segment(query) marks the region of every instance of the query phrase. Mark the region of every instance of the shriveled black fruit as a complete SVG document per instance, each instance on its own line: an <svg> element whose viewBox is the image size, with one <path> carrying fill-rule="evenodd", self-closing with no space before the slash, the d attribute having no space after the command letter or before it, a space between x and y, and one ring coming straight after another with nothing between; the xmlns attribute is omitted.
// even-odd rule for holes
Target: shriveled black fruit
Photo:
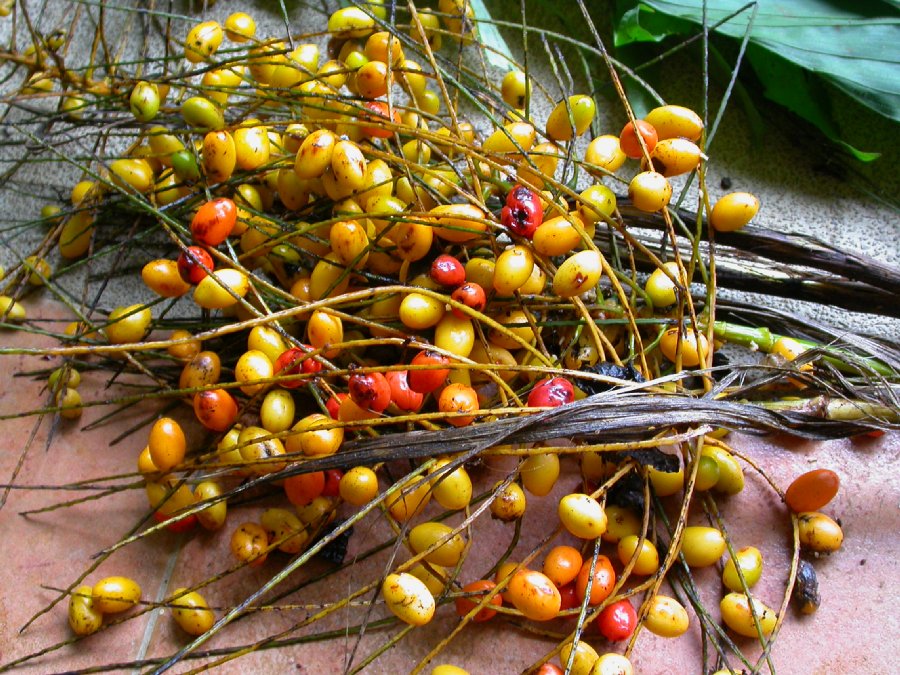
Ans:
<svg viewBox="0 0 900 675"><path fill-rule="evenodd" d="M627 381L640 382L646 381L642 374L630 363L621 366L610 362L600 362L594 365L582 369L586 372ZM579 381L579 387L590 395L601 393L613 389L615 385L594 380L583 379Z"/></svg>

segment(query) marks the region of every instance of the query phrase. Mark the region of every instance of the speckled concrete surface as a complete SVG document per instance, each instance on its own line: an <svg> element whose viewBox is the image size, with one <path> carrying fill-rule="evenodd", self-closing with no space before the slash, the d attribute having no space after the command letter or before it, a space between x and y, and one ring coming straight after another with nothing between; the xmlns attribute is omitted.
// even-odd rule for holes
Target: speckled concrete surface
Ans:
<svg viewBox="0 0 900 675"><path fill-rule="evenodd" d="M900 267L900 219L895 208L877 197L882 194L894 200L900 192L900 173L897 169L900 136L888 121L849 104L837 117L846 117L847 138L862 148L882 150L884 157L870 166L846 165L847 171L860 174L864 180L845 180L824 169L833 152L821 141L811 144L793 141L799 129L761 101L761 109L773 115L762 138L752 138L743 110L732 100L712 148L708 164L710 195L713 200L726 192L719 184L727 176L735 189L757 193L763 205L755 222L775 230L815 235L834 244ZM37 217L43 204L65 201L72 184L82 177L77 167L62 160L74 158L81 162L92 154L92 135L87 131L48 151L55 160L23 167L0 194L6 208L0 219L6 227ZM900 323L778 298L773 305L838 326L889 337L900 334ZM698 78L699 65L685 55L663 65L660 92L667 101L699 107L702 94ZM2 132L7 143L0 147L0 171L7 171L17 160L30 153L29 145L41 140L41 127L27 123L30 114L22 110L7 110ZM10 267L39 242L39 228L19 228L0 233L0 264ZM128 304L153 298L136 277L106 287L100 307L109 310L124 297ZM267 3L249 3L258 19L260 34L282 35L285 25ZM290 24L297 32L324 23L320 12L298 3L289 3ZM39 24L52 30L63 25L72 10L63 3L49 3L39 15ZM621 127L625 116L608 98L598 111L601 129L614 133ZM560 92L545 63L531 51L531 66L555 98ZM132 22L128 30L137 30L137 19L130 13L109 11L105 19L109 25ZM223 19L235 8L232 2L218 2L202 16ZM555 17L533 13L529 23L563 31ZM82 51L86 43L76 39L66 58L69 63L84 63ZM551 104L537 96L533 105L537 119L545 118ZM52 110L56 97L29 101L29 106ZM67 287L81 289L87 269L72 275ZM0 45L10 40L10 23L0 23ZM123 141L112 136L107 154L122 148ZM28 38L20 21L18 42L23 45ZM514 56L517 35L507 34ZM751 294L752 302L774 302ZM91 269L95 274L102 270L102 261ZM714 89L711 110L718 107ZM123 60L136 56L126 51ZM174 26L188 25L175 19ZM683 181L673 180L676 190ZM624 185L612 186L621 193ZM850 125L861 118L865 123Z"/></svg>
<svg viewBox="0 0 900 675"><path fill-rule="evenodd" d="M897 593L895 562L900 553L900 487L894 474L900 441L897 435L876 441L809 444L785 439L740 439L737 447L763 464L783 486L797 473L818 466L839 467L845 488L829 511L843 521L847 537L844 551L817 564L825 600L818 616L801 618L791 613L772 656L778 673L878 673L896 670L895 648L885 637L900 635L900 625L890 603ZM900 266L900 222L894 209L860 190L859 184L822 171L822 156L794 140L795 130L776 117L760 140L750 137L743 112L732 105L711 151L709 184L716 198L722 177L730 177L734 188L754 191L764 203L757 222L785 232L804 232ZM19 637L16 630L53 594L40 586L62 586L87 565L89 555L127 531L146 506L139 490L101 501L102 509L84 507L22 519L15 513L46 503L46 496L34 491L16 491L0 515L9 564L0 571L0 664L69 635L59 606ZM220 566L228 541L212 535L183 540L169 534L123 551L90 577L125 570L143 582L146 599L156 600L166 589L198 581ZM109 440L121 430L122 422L87 433L64 423L49 454L42 451L48 425L41 426L19 481L24 484L63 482L76 476L95 476L132 470L137 441L107 450ZM165 616L152 612L45 658L28 670L37 673L75 669L93 664L168 654L185 642ZM0 191L0 263L9 266L36 243L37 229L6 229L36 216L44 203L64 200L78 173L74 166L56 162L30 165ZM784 509L755 475L746 492L726 503L726 516L739 545L755 544L764 551L768 571L760 595L771 604L777 603L784 580L787 530ZM552 648L552 643L496 624L467 628L449 647L442 658L468 668L472 674L517 672ZM220 667L220 672L335 672L355 641L350 638L263 652ZM860 170L877 191L895 198L900 188L897 127L849 106L838 114L846 121L866 120L853 128L851 139L860 146L885 152L881 161ZM695 625L688 637L670 642L647 634L639 640L635 661L637 673L700 673L700 636ZM257 639L290 626L324 598L304 591L290 598L299 606L292 612L268 613L244 620L213 642L213 647ZM455 623L446 609L428 629L386 653L368 672L406 673ZM897 322L781 300L776 304L793 314L893 339L900 333ZM0 413L29 408L42 396L38 382L10 379L10 373L41 367L26 359L1 357L5 381L0 389ZM691 105L699 101L698 65L685 56L665 67L661 92L669 101ZM20 111L7 111L0 150L0 173L28 151L26 131L35 132ZM276 557L260 570L247 571L210 591L212 604L237 601L286 562ZM220 2L202 16L222 19L236 7L256 13L262 34L280 35L285 27L269 2ZM32 419L0 422L0 431L10 450L0 458L0 475L8 476L31 429ZM106 310L152 297L136 278L132 281L106 287L99 306ZM535 502L524 528L523 550L538 539L547 520L554 518L552 496ZM51 1L34 14L39 29L53 30L75 5ZM38 292L25 302L34 315L68 320L69 314ZM324 21L316 11L288 2L291 26L301 31ZM363 549L384 534L382 521L358 528L351 552ZM56 149L69 156L88 155L92 136L88 134ZM510 529L490 521L476 536L507 543ZM382 643L385 634L372 632L362 640L355 663ZM606 130L618 131L623 121L611 106L600 111ZM474 578L488 566L489 558L474 556L465 573ZM699 579L714 597L720 591L711 570ZM0 45L10 40L10 22L0 19ZM355 577L380 569L384 556L369 562ZM85 270L72 276L72 292L79 296ZM2 334L2 345L22 344L23 336ZM532 17L531 23L556 28L555 18ZM484 467L478 480L490 485L496 474ZM86 386L105 384L99 375L87 376ZM127 21L126 15L110 11L108 21ZM87 411L83 424L95 420L100 411ZM18 45L24 44L24 27L19 23ZM572 486L572 475L561 481L561 487ZM759 296L748 296L752 302L772 302ZM175 36L186 32L176 21Z"/></svg>

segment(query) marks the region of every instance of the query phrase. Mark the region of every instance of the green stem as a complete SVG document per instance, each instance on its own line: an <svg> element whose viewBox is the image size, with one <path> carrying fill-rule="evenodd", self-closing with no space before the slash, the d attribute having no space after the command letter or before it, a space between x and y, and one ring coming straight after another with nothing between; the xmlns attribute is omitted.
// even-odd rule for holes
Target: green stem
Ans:
<svg viewBox="0 0 900 675"><path fill-rule="evenodd" d="M854 421L878 419L891 423L900 423L900 410L895 408L858 400L849 400L820 396L812 398L805 398L765 401L754 401L753 404L766 409L781 412L787 411L802 412L811 412L825 419L850 422Z"/></svg>
<svg viewBox="0 0 900 675"><path fill-rule="evenodd" d="M896 378L898 374L892 367L872 357L861 356L852 352L812 341L791 337L806 349L816 349L825 353L823 360L843 372L857 374L866 369L883 377ZM717 320L714 324L714 334L717 339L744 346L750 349L769 353L780 339L785 336L773 333L766 327L755 328Z"/></svg>

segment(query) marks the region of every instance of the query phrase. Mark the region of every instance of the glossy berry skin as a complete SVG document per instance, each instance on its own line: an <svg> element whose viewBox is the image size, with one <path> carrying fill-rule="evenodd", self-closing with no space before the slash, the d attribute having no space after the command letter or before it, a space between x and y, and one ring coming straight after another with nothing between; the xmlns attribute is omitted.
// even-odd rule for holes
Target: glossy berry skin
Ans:
<svg viewBox="0 0 900 675"><path fill-rule="evenodd" d="M734 592L744 592L744 582L747 588L752 588L760 580L763 569L763 560L761 552L756 547L748 546L736 551L734 556L730 557L726 563L722 575L722 582L725 587Z"/></svg>
<svg viewBox="0 0 900 675"><path fill-rule="evenodd" d="M165 526L168 531L174 533L183 533L192 530L197 522L196 515L192 514L185 518L170 523ZM153 517L156 522L162 524L174 517L157 511L153 513Z"/></svg>
<svg viewBox="0 0 900 675"><path fill-rule="evenodd" d="M561 599L561 604L560 611L572 609L580 607L581 601L578 596L575 583L574 582L565 585L559 588Z"/></svg>
<svg viewBox="0 0 900 675"><path fill-rule="evenodd" d="M529 394L527 401L528 407L557 407L574 401L574 388L571 382L564 378L559 377L541 379L535 386Z"/></svg>
<svg viewBox="0 0 900 675"><path fill-rule="evenodd" d="M578 575L583 564L583 559L578 549L571 546L561 545L553 548L547 555L543 563L542 572L560 589L574 581Z"/></svg>
<svg viewBox="0 0 900 675"><path fill-rule="evenodd" d="M515 234L530 239L539 225L543 222L543 208L539 197L530 189L521 185L516 185L507 197L506 203L501 212L501 223Z"/></svg>
<svg viewBox="0 0 900 675"><path fill-rule="evenodd" d="M229 198L222 197L208 201L200 207L192 219L191 228L192 235L196 242L210 246L216 246L224 242L231 233L236 223L237 211L235 203Z"/></svg>
<svg viewBox="0 0 900 675"><path fill-rule="evenodd" d="M339 496L340 492L339 488L340 482L344 474L343 470L337 469L331 469L324 471L325 480L322 492L322 496L331 497L335 497Z"/></svg>
<svg viewBox="0 0 900 675"><path fill-rule="evenodd" d="M561 522L569 533L580 539L593 539L601 536L605 533L607 526L607 516L599 502L590 495L581 493L571 493L561 498L558 505L558 514Z"/></svg>
<svg viewBox="0 0 900 675"><path fill-rule="evenodd" d="M379 413L385 410L391 401L391 387L384 375L378 372L371 373L354 373L349 377L348 389L351 398L359 407Z"/></svg>
<svg viewBox="0 0 900 675"><path fill-rule="evenodd" d="M628 194L634 206L643 212L657 212L664 208L670 201L672 194L672 186L662 174L654 171L644 171L634 176L629 184Z"/></svg>
<svg viewBox="0 0 900 675"><path fill-rule="evenodd" d="M229 392L223 389L200 391L194 396L193 405L196 416L203 426L214 431L223 432L228 430L236 422L238 415L238 407L236 402Z"/></svg>
<svg viewBox="0 0 900 675"><path fill-rule="evenodd" d="M435 609L435 600L431 593L423 582L408 573L388 574L382 586L382 595L389 610L402 621L410 625L419 626L425 625L432 619Z"/></svg>
<svg viewBox="0 0 900 675"><path fill-rule="evenodd" d="M599 661L600 657L596 650L586 642L580 640L576 642L569 641L564 644L560 652L560 662L566 664L572 659L572 668L570 672L574 675L588 675L596 672L598 675L602 675L608 671L595 671L593 666ZM618 672L618 675L627 675L627 671L609 671L612 672Z"/></svg>
<svg viewBox="0 0 900 675"><path fill-rule="evenodd" d="M489 608L493 606L498 607L502 606L502 599L500 594L493 596L486 606L475 614L471 620L475 622L482 622L487 621L496 616L497 612ZM470 598L458 598L454 601L457 614L462 617L469 613L481 600L481 596L474 596ZM496 582L489 580L480 580L468 584L462 588L463 592L470 593L481 591L492 591L496 586Z"/></svg>
<svg viewBox="0 0 900 675"><path fill-rule="evenodd" d="M247 522L240 525L232 534L230 542L230 548L233 555L240 561L254 567L262 565L266 560L268 553L268 534L262 526L253 522Z"/></svg>
<svg viewBox="0 0 900 675"><path fill-rule="evenodd" d="M355 506L362 506L375 498L379 491L377 474L368 467L358 466L350 469L342 476L339 486L339 495L347 502Z"/></svg>
<svg viewBox="0 0 900 675"><path fill-rule="evenodd" d="M307 357L307 353L313 348L294 347L285 351L277 358L273 368L275 376L307 374L313 374L321 371L323 366L317 359ZM279 382L280 386L287 389L299 387L304 380L283 380Z"/></svg>
<svg viewBox="0 0 900 675"><path fill-rule="evenodd" d="M840 479L836 473L827 469L816 469L803 474L793 481L785 493L785 501L791 510L796 513L818 511L832 500L837 493L840 485Z"/></svg>
<svg viewBox="0 0 900 675"><path fill-rule="evenodd" d="M799 515L799 536L801 547L805 549L821 553L830 553L840 549L843 539L843 533L839 524L828 516L818 512L804 512Z"/></svg>
<svg viewBox="0 0 900 675"><path fill-rule="evenodd" d="M408 371L390 371L384 374L390 386L392 403L403 412L417 412L422 406L424 399L424 394L412 390L409 385L408 378Z"/></svg>
<svg viewBox="0 0 900 675"><path fill-rule="evenodd" d="M190 285L182 279L176 262L168 259L157 259L146 264L142 269L141 275L144 282L151 290L162 297L180 297L190 290Z"/></svg>
<svg viewBox="0 0 900 675"><path fill-rule="evenodd" d="M749 223L759 210L760 204L758 198L747 192L734 192L723 196L715 204L709 218L710 225L716 230L722 232L729 232L739 230Z"/></svg>
<svg viewBox="0 0 900 675"><path fill-rule="evenodd" d="M594 566L588 603L593 606L599 605L612 593L616 582L616 574L610 561L605 555L599 555ZM591 575L591 559L587 558L584 562L575 583L578 599L582 602L587 594L587 583Z"/></svg>
<svg viewBox="0 0 900 675"><path fill-rule="evenodd" d="M138 583L128 577L118 576L111 576L100 580L93 587L91 591L92 605L93 609L100 613L107 614L123 612L137 605L141 598L142 592Z"/></svg>
<svg viewBox="0 0 900 675"><path fill-rule="evenodd" d="M461 383L451 383L441 393L438 400L438 408L441 412L450 413L456 413L473 412L479 410L479 404L477 394L473 388ZM474 417L469 415L455 417L448 417L446 421L450 424L457 427L467 426L474 421Z"/></svg>
<svg viewBox="0 0 900 675"><path fill-rule="evenodd" d="M387 102L380 101L367 101L363 107L369 112L362 117L366 120L371 120L371 126L365 126L361 128L362 133L374 138L389 138L395 133L393 129L383 125L382 122L387 121L391 121L396 125L401 125L401 118L399 112L395 109L391 111L394 114L389 114L389 108Z"/></svg>
<svg viewBox="0 0 900 675"><path fill-rule="evenodd" d="M328 399L325 405L327 411L331 418L336 420L339 419L339 411L343 400L349 398L348 394L343 391Z"/></svg>
<svg viewBox="0 0 900 675"><path fill-rule="evenodd" d="M726 549L726 540L719 529L705 526L689 526L684 528L682 540L682 551L686 563L692 567L704 567L716 564L724 553Z"/></svg>
<svg viewBox="0 0 900 675"><path fill-rule="evenodd" d="M646 146L648 154L653 152L658 140L658 135L656 129L650 124L643 120L636 120L636 125L629 121L623 129L619 138L620 147L627 157L634 158L639 158L643 156L643 151L637 136L639 132Z"/></svg>
<svg viewBox="0 0 900 675"><path fill-rule="evenodd" d="M751 598L742 593L728 593L720 602L720 609L723 621L732 631L744 637L757 638L761 629L762 636L769 636L774 631L777 621L777 612L755 598ZM757 629L756 619L759 623L759 629ZM754 611L756 616L754 620Z"/></svg>
<svg viewBox="0 0 900 675"><path fill-rule="evenodd" d="M536 671L536 675L563 675L564 671L560 668L554 664L550 663L545 663Z"/></svg>
<svg viewBox="0 0 900 675"><path fill-rule="evenodd" d="M483 287L479 284L474 282L467 282L455 289L451 295L452 299L476 311L481 312L485 309L487 302L486 294ZM453 314L462 319L467 317L465 313L454 307L452 310Z"/></svg>
<svg viewBox="0 0 900 675"><path fill-rule="evenodd" d="M184 460L186 449L186 440L181 426L173 419L165 417L156 421L151 429L148 441L149 453L154 465L159 471L168 472Z"/></svg>
<svg viewBox="0 0 900 675"><path fill-rule="evenodd" d="M645 117L645 121L651 124L656 130L660 140L679 137L683 137L691 141L696 141L700 139L704 127L702 119L694 111L682 106L672 105L665 105L651 110Z"/></svg>
<svg viewBox="0 0 900 675"><path fill-rule="evenodd" d="M205 250L198 246L190 246L180 254L177 260L177 266L179 274L185 282L195 285L200 283L207 275L201 264L211 271L215 268L214 262L210 254Z"/></svg>
<svg viewBox="0 0 900 675"><path fill-rule="evenodd" d="M456 257L449 255L443 254L436 257L431 266L429 274L431 279L442 286L453 288L458 287L465 283L466 269Z"/></svg>
<svg viewBox="0 0 900 675"><path fill-rule="evenodd" d="M450 362L449 358L437 352L430 350L425 350L417 354L411 361L410 366L431 366L427 369L408 371L407 381L410 389L415 392L426 394L436 390L443 385L450 372L449 368L439 366L449 366Z"/></svg>
<svg viewBox="0 0 900 675"><path fill-rule="evenodd" d="M561 596L555 585L544 574L532 570L522 569L514 575L509 584L508 593L512 603L525 617L534 621L547 621L557 617L561 604Z"/></svg>
<svg viewBox="0 0 900 675"><path fill-rule="evenodd" d="M291 503L296 506L300 507L308 505L315 499L324 493L326 478L324 472L320 471L313 472L291 476L285 479L284 484L285 493Z"/></svg>
<svg viewBox="0 0 900 675"><path fill-rule="evenodd" d="M597 624L600 633L610 642L622 641L630 637L636 628L637 620L637 613L629 600L623 599L604 608L598 617Z"/></svg>
<svg viewBox="0 0 900 675"><path fill-rule="evenodd" d="M172 601L172 616L176 623L186 632L190 635L197 636L201 635L210 629L215 621L215 615L208 607L206 600L198 592L189 592L184 588L180 588L175 591L174 595L178 597Z"/></svg>
<svg viewBox="0 0 900 675"><path fill-rule="evenodd" d="M86 584L78 587L70 597L68 614L69 624L74 633L79 636L85 636L95 633L101 628L104 615L93 607L92 588Z"/></svg>
<svg viewBox="0 0 900 675"><path fill-rule="evenodd" d="M690 623L689 616L685 608L675 599L667 596L655 595L650 602L645 620L644 627L651 632L661 637L671 638L680 636L688 630Z"/></svg>

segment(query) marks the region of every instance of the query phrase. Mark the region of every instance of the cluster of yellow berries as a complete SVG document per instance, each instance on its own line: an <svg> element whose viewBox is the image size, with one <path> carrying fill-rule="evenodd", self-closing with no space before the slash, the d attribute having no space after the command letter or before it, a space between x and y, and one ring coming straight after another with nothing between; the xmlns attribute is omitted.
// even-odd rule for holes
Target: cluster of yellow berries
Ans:
<svg viewBox="0 0 900 675"><path fill-rule="evenodd" d="M137 582L125 576L112 576L101 579L92 587L84 584L76 588L70 595L68 613L69 625L77 636L86 636L97 632L103 626L104 615L124 613L141 603L142 591ZM208 631L214 622L215 617L202 596L197 592L182 588L175 590L171 597L166 603L171 609L173 620L189 635L200 635Z"/></svg>
<svg viewBox="0 0 900 675"><path fill-rule="evenodd" d="M543 622L583 610L610 643L628 639L640 625L660 636L677 637L689 630L688 610L654 586L638 610L616 579L635 577L645 590L679 558L690 568L720 564L729 544L720 529L690 525L667 553L632 509L606 502L603 494L621 475L596 452L580 452L583 489L558 499L559 526L580 548L561 544L546 552L541 570L507 560L491 578L453 585L469 545L463 529L432 519L416 523L432 499L444 510L460 514L473 505L473 482L466 466L449 454L383 491L381 466L300 473L304 462L339 454L346 437L358 430L415 423L430 429L494 420L492 408L544 408L565 405L590 393L567 377L544 377L559 370L628 360L635 336L607 317L633 317L621 280L594 240L599 227L624 228L616 194L605 183L631 159L640 168L627 183L629 203L643 213L665 212L674 191L668 179L695 171L705 160L701 117L683 106L663 104L621 130L575 145L595 124L596 100L585 94L562 97L542 124L528 116L531 83L520 70L507 73L494 95L502 114L485 135L464 119L440 114L447 100L438 75L406 55L411 48L428 57L447 35L467 45L476 36L470 2L439 0L439 12L416 11L407 36L382 29L384 2L337 10L328 19L329 59L323 61L319 44L258 39L254 19L244 12L195 25L184 38L184 57L197 71L184 89L149 79L133 82L123 101L141 131L130 151L72 189L70 210L48 207L42 216L58 230L58 254L71 261L92 248L99 210L112 198L150 213L178 248L174 256L147 261L140 276L161 299L191 295L197 309L248 324L233 364L204 343L232 330L201 336L179 328L166 340L166 356L179 369L176 393L190 403L199 424L219 437L213 452L191 454L181 424L169 417L156 420L138 460L151 510L160 525L177 532L226 528L230 485L274 474L292 508L272 507L230 529L230 550L240 563L258 567L275 550L295 556L309 549L334 521L341 505L384 510L411 554L380 584L383 603L402 623L427 624L446 598L467 621L488 621L500 611ZM713 344L699 326L676 323L691 286L682 264L661 261L642 285L630 280L644 316L661 320L642 334L650 349L634 378L711 364ZM777 614L749 592L762 575L761 551L745 546L723 564L722 620L739 635L768 637L776 627ZM741 463L713 438L673 472L643 468L656 497L684 494L687 470L695 468L691 490L735 495L745 486ZM514 480L498 480L488 497L491 516L506 522L523 518L528 498L550 495L560 476L560 455L550 451L528 455ZM104 614L128 610L140 601L140 588L127 578L112 577L72 594L69 617L76 635L98 631ZM99 334L73 324L73 340L138 347L155 328L151 308L137 304L113 309ZM558 657L574 673L631 673L631 664L622 654L599 654L584 640L562 644ZM747 192L723 196L708 213L708 224L719 233L739 230L756 215L760 202ZM177 590L170 602L177 623L196 636L210 630L216 617L196 591ZM800 515L800 540L813 551L837 551L842 536L811 507ZM80 415L79 374L67 365L49 378L63 416ZM560 184L555 178L573 159L592 179L580 192ZM28 284L41 285L53 275L45 259L27 259ZM0 296L0 315L11 321L25 320L24 308L10 296ZM578 320L579 329L547 330L547 320L565 311ZM804 348L787 340L772 349L792 361ZM613 547L610 556L583 554L597 539ZM83 108L74 93L64 99L64 111L75 118ZM446 664L432 671L444 675L465 671ZM563 672L547 662L541 673ZM384 364L384 346L397 360Z"/></svg>

